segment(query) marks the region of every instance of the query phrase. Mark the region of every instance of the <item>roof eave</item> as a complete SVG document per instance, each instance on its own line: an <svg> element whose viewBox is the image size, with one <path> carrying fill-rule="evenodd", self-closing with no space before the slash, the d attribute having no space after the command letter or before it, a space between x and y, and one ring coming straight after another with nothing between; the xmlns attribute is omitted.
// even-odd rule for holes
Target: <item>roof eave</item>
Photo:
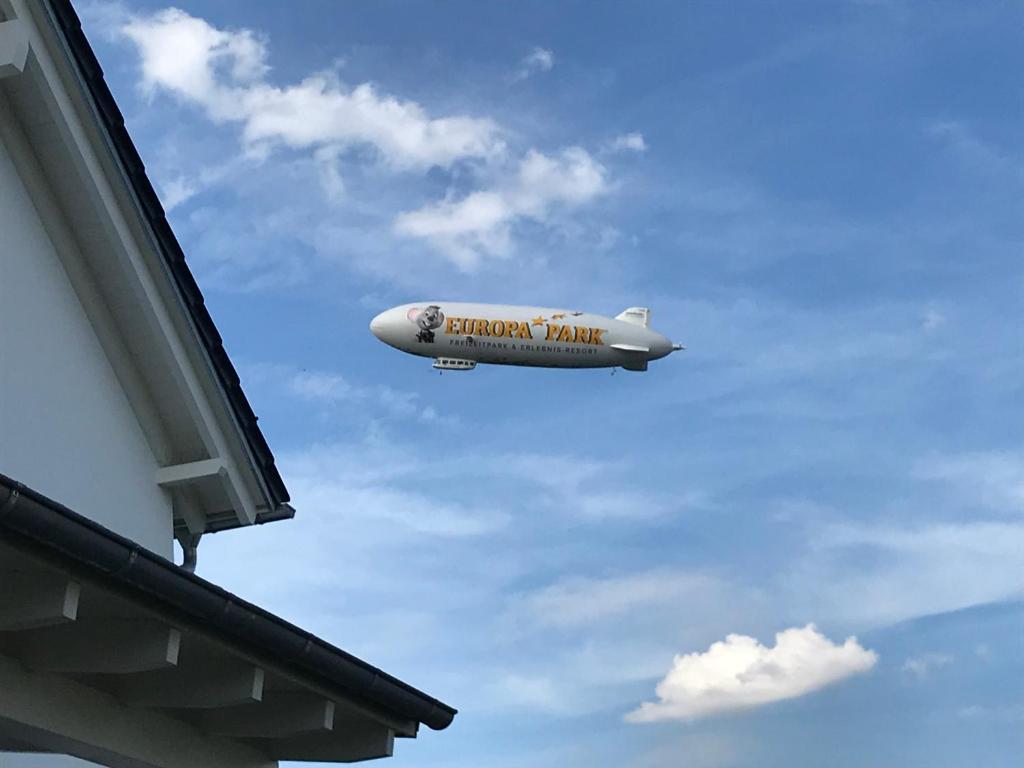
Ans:
<svg viewBox="0 0 1024 768"><path fill-rule="evenodd" d="M177 566L167 560L0 473L0 536L18 541L20 546L73 572L96 581L147 607L254 656L291 669L317 684L333 687L371 708L439 730L449 727L457 710L278 617Z"/></svg>

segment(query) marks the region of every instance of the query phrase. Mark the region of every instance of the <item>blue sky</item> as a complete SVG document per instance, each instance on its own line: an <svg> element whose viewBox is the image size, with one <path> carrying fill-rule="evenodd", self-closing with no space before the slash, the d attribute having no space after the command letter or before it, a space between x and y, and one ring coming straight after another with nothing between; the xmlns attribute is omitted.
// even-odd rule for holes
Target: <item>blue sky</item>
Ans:
<svg viewBox="0 0 1024 768"><path fill-rule="evenodd" d="M395 767L960 766L1011 766L1024 750L1024 416L1024 147L1024 8L1015 2L862 3L292 2L81 3L85 26L277 457L299 513L295 521L211 537L201 548L200 572L460 708L450 730L398 745ZM366 324L387 306L430 298L569 306L612 315L631 305L651 306L654 327L689 347L642 374L493 368L443 376L376 341Z"/></svg>

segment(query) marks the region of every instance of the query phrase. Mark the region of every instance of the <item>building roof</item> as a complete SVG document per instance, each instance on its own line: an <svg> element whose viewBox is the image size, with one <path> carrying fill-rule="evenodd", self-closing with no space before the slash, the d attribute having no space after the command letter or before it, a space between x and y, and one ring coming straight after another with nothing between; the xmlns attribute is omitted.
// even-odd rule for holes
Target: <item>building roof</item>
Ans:
<svg viewBox="0 0 1024 768"><path fill-rule="evenodd" d="M352 742L345 733L382 734L375 753L356 758L387 756L394 736L414 736L420 723L438 731L452 723L456 710L317 637L183 569L10 478L0 475L0 568L5 586L5 600L0 613L0 657L13 656L29 669L60 670L122 701L144 694L146 701L133 703L190 723L198 716L203 730L220 729L275 759L349 760ZM111 634L118 625L147 626L178 633L171 659L163 648L157 663L122 669L108 666L138 661L143 635L129 633L97 643L91 635L100 629ZM316 728L302 722L291 729L251 733L246 722L261 722L260 707L271 713L283 697L293 707L315 708ZM205 699L201 684L209 685L209 669L233 669L247 676L258 670L258 689L254 693L250 676L242 679L245 695L239 699ZM39 592L47 584L63 585L66 579L81 587L69 609L66 594L59 600L42 599ZM21 589L36 590L32 600L13 593ZM106 656L87 650L109 644ZM63 647L65 657L45 649ZM207 670L197 679L196 670Z"/></svg>
<svg viewBox="0 0 1024 768"><path fill-rule="evenodd" d="M103 77L103 71L81 27L81 22L69 0L48 0L54 19L81 78L96 108L96 114L154 236L155 244L170 273L182 301L187 310L260 474L271 499L268 511L257 518L257 523L290 516L294 512L287 505L289 494L275 463L273 454L258 424L258 419L241 387L239 376L223 346L222 339L206 306L202 293L186 261L182 248L169 224L157 194L146 173L145 166L126 129L123 117Z"/></svg>

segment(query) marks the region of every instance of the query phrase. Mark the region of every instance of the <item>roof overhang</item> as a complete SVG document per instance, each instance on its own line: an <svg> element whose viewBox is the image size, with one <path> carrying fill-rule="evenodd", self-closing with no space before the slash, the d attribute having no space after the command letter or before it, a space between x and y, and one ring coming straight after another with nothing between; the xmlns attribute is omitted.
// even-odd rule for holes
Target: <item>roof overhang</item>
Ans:
<svg viewBox="0 0 1024 768"><path fill-rule="evenodd" d="M273 615L188 572L0 474L0 681L0 749L64 752L108 765L135 768L201 768L205 766L263 766L279 759L347 762L391 755L394 737L414 737L421 723L438 730L450 725L456 710Z"/></svg>
<svg viewBox="0 0 1024 768"><path fill-rule="evenodd" d="M154 480L170 490L174 503L176 532L195 534L292 517L287 490L197 286L91 50L69 0L0 0L0 135L22 177L72 283L162 469Z"/></svg>

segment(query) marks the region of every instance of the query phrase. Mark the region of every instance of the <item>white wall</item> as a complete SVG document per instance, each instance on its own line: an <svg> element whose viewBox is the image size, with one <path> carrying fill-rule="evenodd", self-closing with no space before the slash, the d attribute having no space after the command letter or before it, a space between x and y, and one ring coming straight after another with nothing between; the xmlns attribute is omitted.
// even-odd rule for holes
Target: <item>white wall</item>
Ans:
<svg viewBox="0 0 1024 768"><path fill-rule="evenodd" d="M0 142L0 471L166 557L172 557L172 512L168 495L154 484L157 465L130 406L8 154Z"/></svg>

